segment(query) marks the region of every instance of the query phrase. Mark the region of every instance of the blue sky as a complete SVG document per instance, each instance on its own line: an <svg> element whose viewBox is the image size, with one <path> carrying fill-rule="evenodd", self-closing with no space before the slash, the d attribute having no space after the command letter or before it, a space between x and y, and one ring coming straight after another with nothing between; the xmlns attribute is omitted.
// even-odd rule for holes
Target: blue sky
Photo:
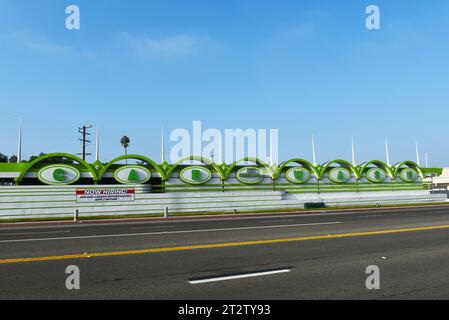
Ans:
<svg viewBox="0 0 449 320"><path fill-rule="evenodd" d="M419 141L422 153L430 152L430 165L449 165L447 130L449 91L449 2L444 0L420 1L366 1L352 0L338 1L194 0L182 1L166 0L162 1L76 0L70 2L55 0L0 0L0 110L2 117L0 153L15 154L19 118L24 119L24 157L40 152L80 152L77 129L82 124L100 124L102 136L102 160L108 160L123 153L118 140L125 134L131 138L130 152L144 154L159 160L160 129L163 125L167 133L176 128L192 128L192 120L201 120L204 128L279 128L280 160L292 157L311 159L310 137L315 134L319 162L340 158L351 159L350 138L355 136L358 162L384 157L384 138L389 138L392 162L415 158L415 140ZM71 4L79 5L81 12L81 31L67 31L65 27L65 7ZM365 8L372 3L381 8L381 30L365 29Z"/></svg>

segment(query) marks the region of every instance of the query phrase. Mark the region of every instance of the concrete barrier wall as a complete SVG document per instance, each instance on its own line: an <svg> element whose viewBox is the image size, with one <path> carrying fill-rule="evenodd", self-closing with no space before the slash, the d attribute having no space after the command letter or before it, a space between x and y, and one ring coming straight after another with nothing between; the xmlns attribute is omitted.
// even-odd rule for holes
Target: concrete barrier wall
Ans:
<svg viewBox="0 0 449 320"><path fill-rule="evenodd" d="M448 202L447 195L443 194L431 194L430 191L420 190L401 190L403 191L365 192L351 192L333 193L311 194L287 193L286 199L291 201L312 202L323 202L329 206L347 206L370 205L402 204L419 203Z"/></svg>
<svg viewBox="0 0 449 320"><path fill-rule="evenodd" d="M329 206L365 205L403 203L415 203L438 202L446 201L447 197L443 194L431 195L429 191L419 190L364 192L316 193L293 193L282 191L263 190L218 192L214 191L202 192L190 192L150 193L148 187L138 185L134 186L126 186L136 190L134 202L111 202L77 203L76 194L76 189L89 188L94 186L24 186L0 187L0 219L53 218L62 218L73 217L74 211L78 209L80 217L142 215L163 215L165 207L169 207L169 213L192 213L239 212L297 209L304 208L304 203L311 202L324 202ZM125 186L108 186L95 186L94 188L124 188Z"/></svg>

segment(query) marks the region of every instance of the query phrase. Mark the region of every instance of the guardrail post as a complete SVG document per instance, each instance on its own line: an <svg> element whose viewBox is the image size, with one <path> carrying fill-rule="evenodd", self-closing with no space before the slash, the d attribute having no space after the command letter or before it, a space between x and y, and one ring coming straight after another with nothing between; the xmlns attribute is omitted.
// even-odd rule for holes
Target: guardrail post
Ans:
<svg viewBox="0 0 449 320"><path fill-rule="evenodd" d="M167 219L168 217L168 213L169 209L170 208L166 207L164 209L164 218Z"/></svg>
<svg viewBox="0 0 449 320"><path fill-rule="evenodd" d="M80 210L76 209L74 210L74 214L73 218L74 222L77 222L78 221L79 211Z"/></svg>

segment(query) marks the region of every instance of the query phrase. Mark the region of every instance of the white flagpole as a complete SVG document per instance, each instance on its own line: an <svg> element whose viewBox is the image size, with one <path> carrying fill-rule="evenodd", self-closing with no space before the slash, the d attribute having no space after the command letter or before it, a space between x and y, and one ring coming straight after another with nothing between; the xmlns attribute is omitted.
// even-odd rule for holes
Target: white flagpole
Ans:
<svg viewBox="0 0 449 320"><path fill-rule="evenodd" d="M354 140L353 137L351 137L352 151L352 163L355 167L356 163L355 150Z"/></svg>
<svg viewBox="0 0 449 320"><path fill-rule="evenodd" d="M386 160L388 166L392 165L391 164L390 161L389 148L387 139L385 139L385 144Z"/></svg>
<svg viewBox="0 0 449 320"><path fill-rule="evenodd" d="M164 127L162 127L161 134L161 163L164 163L165 161L165 146L164 131Z"/></svg>
<svg viewBox="0 0 449 320"><path fill-rule="evenodd" d="M17 163L20 163L22 158L22 120L20 120L19 129L18 141L17 158Z"/></svg>
<svg viewBox="0 0 449 320"><path fill-rule="evenodd" d="M313 163L316 167L317 163L316 154L315 141L314 136L312 136L312 147L313 159Z"/></svg>
<svg viewBox="0 0 449 320"><path fill-rule="evenodd" d="M216 150L217 155L216 158L216 163L220 165L223 163L222 156L222 137L220 133L218 144L218 150Z"/></svg>
<svg viewBox="0 0 449 320"><path fill-rule="evenodd" d="M416 160L419 167L420 165L420 161L419 148L417 140L416 143Z"/></svg>
<svg viewBox="0 0 449 320"><path fill-rule="evenodd" d="M99 135L99 125L97 124L96 141L96 146L95 161L99 161L100 152L99 149L100 148L99 145L100 143L99 138L100 140Z"/></svg>

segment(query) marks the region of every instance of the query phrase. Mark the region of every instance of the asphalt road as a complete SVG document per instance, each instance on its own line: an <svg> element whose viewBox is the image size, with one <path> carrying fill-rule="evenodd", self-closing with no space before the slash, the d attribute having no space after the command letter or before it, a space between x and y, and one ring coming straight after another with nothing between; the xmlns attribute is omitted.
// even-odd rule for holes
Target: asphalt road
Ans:
<svg viewBox="0 0 449 320"><path fill-rule="evenodd" d="M21 227L0 227L0 299L246 299L449 299L449 207L432 207L299 215L275 215L256 217L216 218L204 220L146 221L119 223ZM365 285L366 268L371 265L379 266L380 273L380 290L368 290ZM65 268L74 264L80 268L80 290L67 290L65 284L67 276Z"/></svg>

